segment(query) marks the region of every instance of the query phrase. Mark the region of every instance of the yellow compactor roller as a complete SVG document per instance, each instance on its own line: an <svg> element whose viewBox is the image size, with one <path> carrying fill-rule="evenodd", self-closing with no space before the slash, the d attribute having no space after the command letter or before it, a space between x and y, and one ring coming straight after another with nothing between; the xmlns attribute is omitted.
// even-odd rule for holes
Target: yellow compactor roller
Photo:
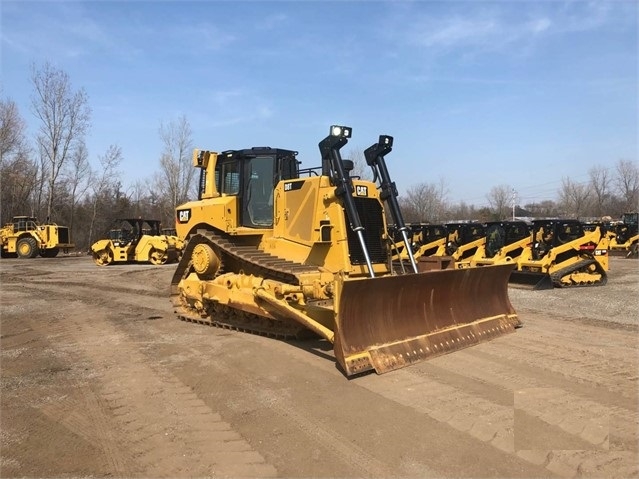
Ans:
<svg viewBox="0 0 639 479"><path fill-rule="evenodd" d="M340 150L347 142L352 129L333 125L328 136L319 143L323 166L300 171L295 151L266 147L220 152L195 150L193 165L201 169L199 199L176 208L177 234L188 241L172 281L172 302L180 319L282 338L299 337L310 331L332 343L339 367L348 376L370 370L382 373L437 355L460 349L512 331L521 324L508 298L507 284L513 265L500 265L481 268L420 272L411 253L407 274L396 274L392 264L392 241L387 232L385 206L410 251L408 232L399 210L396 187L390 179L384 157L392 148L392 136L383 136L364 153L376 177L371 182L349 176L353 163L341 158Z"/></svg>
<svg viewBox="0 0 639 479"><path fill-rule="evenodd" d="M108 232L108 237L97 241L90 247L95 264L99 266L106 266L116 263L145 263L149 262L155 265L161 265L177 261L184 246L183 241L176 236L167 235L160 232L160 221L137 218L121 219L115 220L119 227Z"/></svg>

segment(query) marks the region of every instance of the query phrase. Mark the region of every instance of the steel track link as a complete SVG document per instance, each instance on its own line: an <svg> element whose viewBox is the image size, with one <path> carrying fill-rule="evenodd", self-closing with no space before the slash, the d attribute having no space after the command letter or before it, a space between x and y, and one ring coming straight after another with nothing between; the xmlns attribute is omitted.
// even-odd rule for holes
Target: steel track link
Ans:
<svg viewBox="0 0 639 479"><path fill-rule="evenodd" d="M220 255L221 265L215 277L225 273L225 265L233 264L244 273L293 285L299 285L298 273L318 273L318 268L286 260L258 250L256 246L235 244L230 236L208 230L198 230L197 235L189 241L171 282L171 300L178 318L184 321L206 325L280 339L294 339L306 336L309 332L296 322L289 320L273 320L216 303L207 308L207 315L203 316L184 302L178 284L190 274L192 264L189 259L196 244L207 243L213 246L216 252Z"/></svg>

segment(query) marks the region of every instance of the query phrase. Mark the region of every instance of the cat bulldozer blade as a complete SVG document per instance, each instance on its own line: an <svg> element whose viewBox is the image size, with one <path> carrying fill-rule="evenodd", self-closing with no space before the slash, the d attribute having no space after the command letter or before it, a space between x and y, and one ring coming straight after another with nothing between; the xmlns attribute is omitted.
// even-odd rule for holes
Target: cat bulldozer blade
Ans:
<svg viewBox="0 0 639 479"><path fill-rule="evenodd" d="M550 289L554 287L595 286L606 284L608 267L608 239L599 227L587 232L578 220L556 219L558 220L534 220L528 243L516 261L516 269L512 272L510 280L512 284L531 287L535 289Z"/></svg>
<svg viewBox="0 0 639 479"><path fill-rule="evenodd" d="M366 160L374 172L373 182L350 176L352 161L342 159L340 150L350 138L351 128L333 125L328 136L319 143L322 167L300 169L296 151L266 147L216 152L195 150L193 162L200 169L199 198L176 208L177 233L188 241L171 283L171 300L179 319L280 338L298 338L314 334L332 344L338 366L347 377L372 370L382 373L512 332L520 323L508 297L507 280L514 265L500 265L475 269L420 272L410 247L410 233L401 216L395 184L390 180L384 156L391 151L393 138L385 135L365 151ZM404 274L397 274L392 265L392 244L385 218L385 208L396 226L397 235L406 243L408 269Z"/></svg>

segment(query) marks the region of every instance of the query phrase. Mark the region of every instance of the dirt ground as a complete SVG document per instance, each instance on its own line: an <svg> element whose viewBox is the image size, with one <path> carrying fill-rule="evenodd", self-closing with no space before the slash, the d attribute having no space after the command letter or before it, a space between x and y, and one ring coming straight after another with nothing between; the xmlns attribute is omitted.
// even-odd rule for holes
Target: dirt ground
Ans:
<svg viewBox="0 0 639 479"><path fill-rule="evenodd" d="M511 301L525 325L511 335L382 375L371 374L347 380L335 366L332 349L323 341L289 342L177 321L168 298L168 286L175 266L121 265L99 268L87 257L0 261L1 388L0 477L12 477L450 477L638 477L639 262L612 257L608 285L567 290L531 291L510 288Z"/></svg>

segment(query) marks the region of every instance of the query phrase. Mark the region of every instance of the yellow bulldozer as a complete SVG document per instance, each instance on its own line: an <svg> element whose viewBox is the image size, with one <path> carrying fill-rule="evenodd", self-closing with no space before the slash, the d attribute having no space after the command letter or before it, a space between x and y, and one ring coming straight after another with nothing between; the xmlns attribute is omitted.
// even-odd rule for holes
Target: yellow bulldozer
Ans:
<svg viewBox="0 0 639 479"><path fill-rule="evenodd" d="M67 252L76 246L70 240L69 228L52 223L40 224L35 217L23 216L14 216L11 222L0 228L0 255L4 258L16 257L23 258L34 258L39 255L43 257L56 257L60 251Z"/></svg>
<svg viewBox="0 0 639 479"><path fill-rule="evenodd" d="M188 241L171 283L171 300L179 319L286 339L315 334L332 344L338 366L347 377L372 370L382 373L475 344L511 332L521 324L508 297L507 283L513 264L461 270L450 269L420 272L409 246L409 232L401 217L395 184L390 180L384 156L392 150L393 137L383 135L364 154L375 175L371 182L350 175L354 163L341 157L340 150L351 136L351 128L335 125L319 144L322 167L300 169L296 151L265 146L221 152L194 150L193 165L201 169L199 198L176 208L176 228L179 236ZM392 266L392 244L385 218L385 207L409 250L409 271L399 275Z"/></svg>
<svg viewBox="0 0 639 479"><path fill-rule="evenodd" d="M94 261L99 266L105 266L116 263L144 263L149 262L155 265L160 265L177 261L184 246L183 240L173 235L168 235L160 233L160 224L159 220L137 219L125 219L115 220L119 227L110 230L106 238L97 241L90 247Z"/></svg>

